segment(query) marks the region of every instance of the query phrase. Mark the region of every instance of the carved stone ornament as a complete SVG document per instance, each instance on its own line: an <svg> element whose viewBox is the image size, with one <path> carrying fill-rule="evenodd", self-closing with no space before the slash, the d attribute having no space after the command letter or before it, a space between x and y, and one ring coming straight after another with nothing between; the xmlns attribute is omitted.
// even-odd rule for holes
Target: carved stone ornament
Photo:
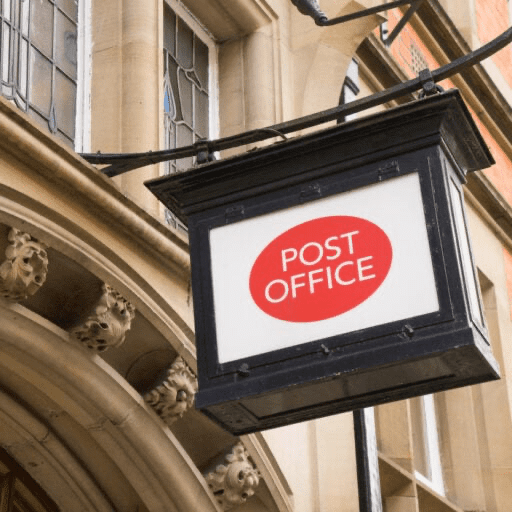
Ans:
<svg viewBox="0 0 512 512"><path fill-rule="evenodd" d="M104 351L111 347L118 347L124 342L127 331L130 329L132 321L135 315L135 308L125 299L121 295L108 285L103 284L103 293L93 311L85 321L77 327L72 330L72 334L88 347L99 352Z"/></svg>
<svg viewBox="0 0 512 512"><path fill-rule="evenodd" d="M168 426L172 425L176 421L183 416L186 411L192 407L197 389L197 379L185 362L181 356L176 359L167 372L166 379L154 389L144 395L144 400L149 404Z"/></svg>
<svg viewBox="0 0 512 512"><path fill-rule="evenodd" d="M31 236L16 229L12 228L9 233L8 238L9 244L5 252L6 259L0 266L0 295L5 298L11 301L16 302L23 300L37 292L46 280L48 265L48 259L45 245L31 238Z"/></svg>
<svg viewBox="0 0 512 512"><path fill-rule="evenodd" d="M253 495L259 483L260 476L258 471L251 462L247 451L241 442L235 445L230 453L225 457L226 463L218 465L214 471L208 473L205 477L208 484L219 504L223 510L228 510L235 506L246 502L248 497Z"/></svg>

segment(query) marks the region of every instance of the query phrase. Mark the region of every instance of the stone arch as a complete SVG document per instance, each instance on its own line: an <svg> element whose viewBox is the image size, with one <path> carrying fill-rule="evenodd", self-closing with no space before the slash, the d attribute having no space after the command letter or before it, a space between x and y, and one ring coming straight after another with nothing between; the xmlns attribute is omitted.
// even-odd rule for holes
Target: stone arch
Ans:
<svg viewBox="0 0 512 512"><path fill-rule="evenodd" d="M129 510L173 511L216 510L201 474L170 432L163 429L152 413L147 410L140 397L96 355L69 341L67 334L19 305L2 303L0 333L1 371L0 420L4 427L0 431L0 445L34 477L63 510ZM74 500L81 505L80 509L68 505ZM107 476L115 485L105 480Z"/></svg>

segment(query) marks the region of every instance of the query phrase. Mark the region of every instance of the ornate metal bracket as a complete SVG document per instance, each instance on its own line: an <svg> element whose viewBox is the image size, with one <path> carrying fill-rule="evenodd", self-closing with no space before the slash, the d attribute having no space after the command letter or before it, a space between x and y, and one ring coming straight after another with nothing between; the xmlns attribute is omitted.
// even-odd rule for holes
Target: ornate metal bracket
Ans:
<svg viewBox="0 0 512 512"><path fill-rule="evenodd" d="M397 7L404 5L410 5L408 10L389 36L384 40L384 44L389 47L412 16L419 8L423 0L397 0L378 6L335 18L329 20L323 11L321 11L320 6L317 0L291 0L301 14L307 15L312 17L317 25L322 27L335 25L347 22L391 9Z"/></svg>
<svg viewBox="0 0 512 512"><path fill-rule="evenodd" d="M290 121L264 128L252 130L235 135L208 142L208 152L220 151L265 140L279 135L283 137L286 134L309 128L353 114L385 103L424 88L424 81L419 77L412 79L364 98L336 107ZM112 177L147 165L194 156L204 149L204 141L200 141L192 145L170 150L166 150L143 153L121 154L82 154L83 158L94 164L107 165L100 171L107 176ZM509 44L512 40L512 26L496 38L482 47L431 72L431 79L434 84L452 76L472 66L489 57ZM386 8L392 4L388 3Z"/></svg>

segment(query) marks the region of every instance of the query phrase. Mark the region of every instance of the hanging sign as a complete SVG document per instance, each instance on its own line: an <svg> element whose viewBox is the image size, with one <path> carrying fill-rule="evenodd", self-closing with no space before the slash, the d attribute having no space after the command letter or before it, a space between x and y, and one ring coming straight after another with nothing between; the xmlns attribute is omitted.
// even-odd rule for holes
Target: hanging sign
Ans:
<svg viewBox="0 0 512 512"><path fill-rule="evenodd" d="M213 287L219 363L226 362L323 338L436 311L439 307L421 199L419 175L412 173L392 180L212 229L210 235ZM238 256L233 259L233 248L239 248Z"/></svg>
<svg viewBox="0 0 512 512"><path fill-rule="evenodd" d="M498 378L498 369L490 349L465 217L462 189L466 173L490 166L493 160L457 91L450 91L301 138L148 182L149 189L189 227L197 347L199 391L196 397L197 407L229 431L239 434Z"/></svg>

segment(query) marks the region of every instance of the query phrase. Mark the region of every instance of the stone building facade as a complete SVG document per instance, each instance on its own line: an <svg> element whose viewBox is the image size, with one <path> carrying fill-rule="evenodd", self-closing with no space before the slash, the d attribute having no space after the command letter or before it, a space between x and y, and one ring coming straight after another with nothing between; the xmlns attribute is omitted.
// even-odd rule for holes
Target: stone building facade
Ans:
<svg viewBox="0 0 512 512"><path fill-rule="evenodd" d="M140 152L186 145L204 137L226 136L311 114L378 91L415 76L426 67L434 69L487 42L510 25L511 8L507 0L425 0L390 48L381 39L394 28L407 6L334 27L320 28L285 0L0 0L0 511L142 511L350 512L359 510L351 413L235 438L193 408L197 382L187 231L146 191L143 181L195 165L193 159L149 166L109 179L79 154ZM383 510L387 512L509 512L512 501L512 273L512 49L508 48L440 85L459 88L497 163L493 168L472 175L464 189L482 295L494 353L501 366L502 380L376 407L375 414ZM330 17L381 4L381 0L321 0L321 9ZM410 94L376 111L415 99ZM224 152L220 157L252 149L246 147Z"/></svg>

